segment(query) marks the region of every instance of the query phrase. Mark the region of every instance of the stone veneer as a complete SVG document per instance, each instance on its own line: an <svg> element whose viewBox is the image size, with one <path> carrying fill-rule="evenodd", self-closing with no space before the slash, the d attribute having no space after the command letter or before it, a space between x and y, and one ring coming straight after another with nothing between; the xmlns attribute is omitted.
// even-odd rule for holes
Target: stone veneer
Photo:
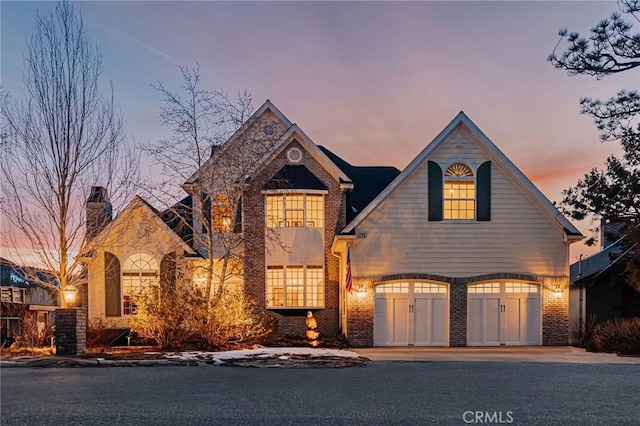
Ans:
<svg viewBox="0 0 640 426"><path fill-rule="evenodd" d="M501 273L459 278L447 277L438 275L417 273L405 273L369 278L353 277L354 286L366 290L366 294L362 296L348 295L347 334L348 339L353 346L373 346L375 290L375 285L379 283L397 280L425 280L445 283L449 284L450 321L449 326L449 345L453 347L467 346L467 286L472 283L493 280L517 280L541 284L542 312L542 345L548 346L555 345L567 345L569 328L569 277L548 277L525 274ZM560 298L555 294L556 289L562 291Z"/></svg>

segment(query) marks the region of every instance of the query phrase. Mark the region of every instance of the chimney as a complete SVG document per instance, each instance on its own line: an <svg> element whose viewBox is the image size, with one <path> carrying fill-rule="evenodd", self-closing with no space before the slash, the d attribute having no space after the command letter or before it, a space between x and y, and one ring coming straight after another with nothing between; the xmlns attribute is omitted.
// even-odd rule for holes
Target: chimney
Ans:
<svg viewBox="0 0 640 426"><path fill-rule="evenodd" d="M86 239L89 240L94 238L112 219L112 206L108 198L107 192L106 188L98 186L92 186L90 194L86 202Z"/></svg>

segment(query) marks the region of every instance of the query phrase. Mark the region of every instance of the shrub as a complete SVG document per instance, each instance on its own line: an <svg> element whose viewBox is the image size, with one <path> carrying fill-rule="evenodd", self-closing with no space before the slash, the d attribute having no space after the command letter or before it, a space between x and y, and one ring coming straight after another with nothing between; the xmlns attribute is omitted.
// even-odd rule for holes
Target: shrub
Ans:
<svg viewBox="0 0 640 426"><path fill-rule="evenodd" d="M130 319L131 331L144 338L152 339L164 349L170 348L175 349L195 346L208 349L219 348L230 343L250 343L266 335L270 330L266 315L238 293L223 288L214 298L208 299L201 290L190 283L179 281L148 289L135 296L136 312Z"/></svg>
<svg viewBox="0 0 640 426"><path fill-rule="evenodd" d="M118 337L123 334L123 329L117 329L115 321L111 320L107 320L102 316L91 319L87 322L86 337L86 344L87 348L107 347Z"/></svg>
<svg viewBox="0 0 640 426"><path fill-rule="evenodd" d="M596 324L596 316L592 314L587 316L585 320L581 322L576 322L577 326L577 330L572 332L572 339L575 346L579 347L584 348L588 351L595 351L593 339L593 335Z"/></svg>
<svg viewBox="0 0 640 426"><path fill-rule="evenodd" d="M601 352L616 353L622 355L640 355L640 316L633 318L624 318L607 321L597 325L594 330L593 337L593 343L596 350Z"/></svg>

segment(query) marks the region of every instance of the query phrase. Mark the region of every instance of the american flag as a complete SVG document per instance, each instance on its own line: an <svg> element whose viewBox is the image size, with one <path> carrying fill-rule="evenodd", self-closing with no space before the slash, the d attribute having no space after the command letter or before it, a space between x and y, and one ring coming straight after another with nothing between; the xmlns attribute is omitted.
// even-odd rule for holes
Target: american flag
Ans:
<svg viewBox="0 0 640 426"><path fill-rule="evenodd" d="M351 269L350 252L350 248L348 248L346 266L346 276L345 287L347 292L351 292L352 288L352 278Z"/></svg>

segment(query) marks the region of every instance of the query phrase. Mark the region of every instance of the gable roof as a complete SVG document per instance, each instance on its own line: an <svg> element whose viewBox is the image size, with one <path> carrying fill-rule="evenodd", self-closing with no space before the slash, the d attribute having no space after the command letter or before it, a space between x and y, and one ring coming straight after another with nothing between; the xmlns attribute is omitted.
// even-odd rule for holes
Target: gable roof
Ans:
<svg viewBox="0 0 640 426"><path fill-rule="evenodd" d="M132 201L88 243L83 252L86 254L93 250L96 243L106 236L111 230L125 220L126 217L131 214L136 208L140 208L145 211L158 228L167 233L173 241L189 254L195 254L195 251L166 223L162 219L159 212L141 197L136 195Z"/></svg>
<svg viewBox="0 0 640 426"><path fill-rule="evenodd" d="M318 147L296 124L291 122L269 99L259 109L254 112L226 142L212 150L212 155L204 164L187 179L186 183L187 185L196 181L199 176L201 171L207 169L212 166L218 158L224 154L226 147L230 147L234 141L267 111L272 112L287 128L283 135L273 144L255 164L257 165L253 169L248 171L248 175L243 177L246 179L253 175L263 167L271 159L279 154L284 148L288 140L294 138L326 169L338 180L342 183L351 183L349 177L324 154Z"/></svg>
<svg viewBox="0 0 640 426"><path fill-rule="evenodd" d="M294 139L309 153L337 180L342 184L351 184L352 182L345 172L334 163L296 124L293 124L273 146L270 150L266 152L262 159L255 164L259 165L249 173L254 174L260 170L274 158L282 152L288 144L284 143L290 139Z"/></svg>
<svg viewBox="0 0 640 426"><path fill-rule="evenodd" d="M554 206L542 193L462 111L457 115L409 164L353 221L348 224L342 233L350 233L410 175L436 150L457 127L462 124L472 133L481 148L495 161L501 164L514 181L520 186L522 190L542 208L545 213L556 221L563 227L566 238L570 241L578 241L584 237L576 227L563 215Z"/></svg>
<svg viewBox="0 0 640 426"><path fill-rule="evenodd" d="M216 160L224 150L223 148L235 140L245 131L261 116L268 110L272 112L288 129L294 124L276 107L268 98L230 137L221 145L214 145L212 148L212 153L209 159L187 179L186 183L195 182L198 178L201 170L208 169Z"/></svg>
<svg viewBox="0 0 640 426"><path fill-rule="evenodd" d="M188 246L193 247L193 230L190 224L191 224L193 219L192 204L192 197L189 195L176 203L159 214L160 217Z"/></svg>

